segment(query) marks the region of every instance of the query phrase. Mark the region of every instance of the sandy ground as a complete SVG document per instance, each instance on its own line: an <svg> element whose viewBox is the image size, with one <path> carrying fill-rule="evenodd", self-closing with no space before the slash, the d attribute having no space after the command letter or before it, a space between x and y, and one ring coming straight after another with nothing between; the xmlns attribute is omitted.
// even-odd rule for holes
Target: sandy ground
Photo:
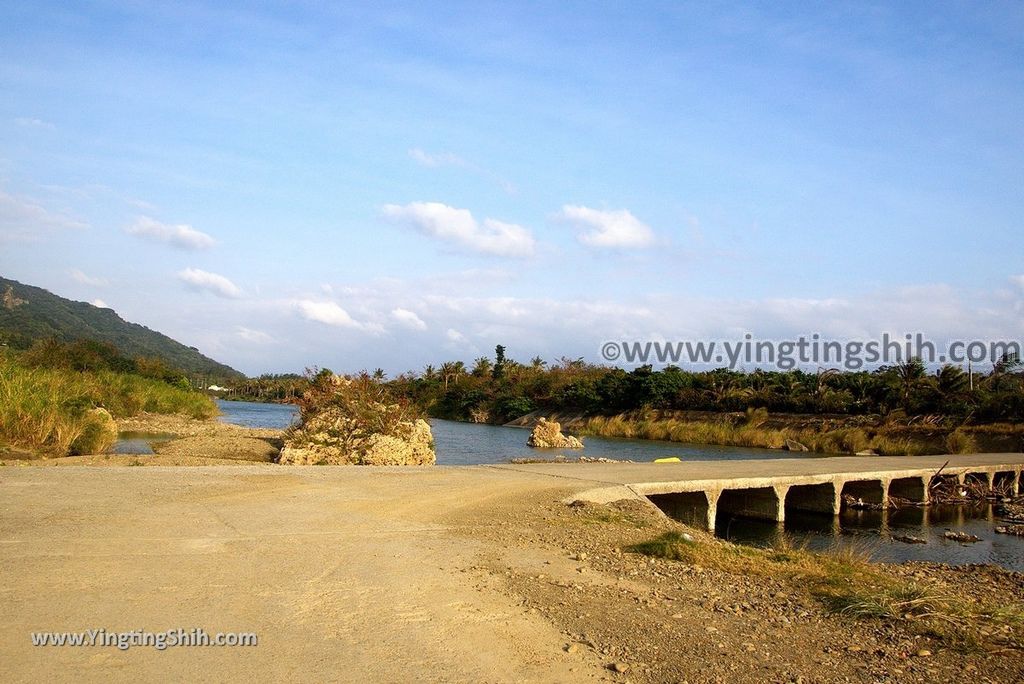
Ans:
<svg viewBox="0 0 1024 684"><path fill-rule="evenodd" d="M1020 681L1024 676L1019 652L964 655L881 622L858 623L828 615L792 587L646 559L621 548L676 525L638 505L572 507L560 502L575 485L563 478L491 468L345 468L252 465L227 467L71 468L0 468L0 677L4 681L124 681L153 680L553 682L581 681L748 682ZM78 647L32 647L30 631L160 629L257 632L258 647L170 649ZM988 589L1019 601L1024 594L1018 575L984 569ZM964 575L949 574L950 582L963 584Z"/></svg>
<svg viewBox="0 0 1024 684"><path fill-rule="evenodd" d="M328 681L355 682L1015 682L1024 680L1018 634L983 634L990 647L962 652L898 623L855 621L829 614L798 586L647 558L623 549L680 526L638 502L569 506L562 500L587 484L565 466L426 468L285 467L268 462L281 433L148 415L121 425L122 429L179 434L150 456L89 456L39 461L5 460L0 475L0 681ZM110 632L201 628L207 632L255 632L258 647L186 648L32 647L30 632L81 631L100 628ZM912 575L954 594L1024 605L1024 576L991 568L900 566L890 572ZM152 466L65 468L40 466Z"/></svg>

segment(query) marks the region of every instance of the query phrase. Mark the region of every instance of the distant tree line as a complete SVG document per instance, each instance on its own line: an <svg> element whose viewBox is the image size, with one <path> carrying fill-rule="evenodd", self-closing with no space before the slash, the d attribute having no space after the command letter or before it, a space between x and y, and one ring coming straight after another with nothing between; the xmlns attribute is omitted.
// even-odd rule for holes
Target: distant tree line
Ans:
<svg viewBox="0 0 1024 684"><path fill-rule="evenodd" d="M1024 421L1024 374L1017 359L1004 359L985 372L969 375L960 367L949 365L931 371L918 359L869 371L841 371L836 369L744 372L730 370L688 371L671 365L660 370L645 365L631 371L564 358L549 366L541 357L524 364L505 357L505 348L498 345L494 360L481 356L469 366L460 361L449 361L438 366L430 365L418 373L408 372L388 381L394 393L415 402L435 417L496 423L506 422L535 410L612 414L645 408L729 412L760 408L782 413L868 415L902 411L909 415L945 414L976 422ZM384 378L379 370L374 377Z"/></svg>
<svg viewBox="0 0 1024 684"><path fill-rule="evenodd" d="M297 403L303 396L310 384L310 380L305 375L293 374L264 374L255 378L232 382L228 392L224 395L224 399L274 403Z"/></svg>

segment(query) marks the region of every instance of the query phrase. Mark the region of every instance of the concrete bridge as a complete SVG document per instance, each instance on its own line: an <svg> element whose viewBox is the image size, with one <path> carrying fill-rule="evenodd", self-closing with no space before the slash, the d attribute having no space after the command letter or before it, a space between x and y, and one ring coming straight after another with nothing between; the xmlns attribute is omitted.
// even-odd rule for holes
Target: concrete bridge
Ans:
<svg viewBox="0 0 1024 684"><path fill-rule="evenodd" d="M581 490L569 498L604 503L625 498L645 498L674 518L705 529L714 529L718 515L783 522L787 511L807 511L838 516L848 496L866 503L887 504L890 497L925 503L936 479L962 484L975 483L1015 494L1020 492L1024 453L1004 453L916 457L836 457L741 461L703 461L657 464L538 464L493 466L575 480Z"/></svg>

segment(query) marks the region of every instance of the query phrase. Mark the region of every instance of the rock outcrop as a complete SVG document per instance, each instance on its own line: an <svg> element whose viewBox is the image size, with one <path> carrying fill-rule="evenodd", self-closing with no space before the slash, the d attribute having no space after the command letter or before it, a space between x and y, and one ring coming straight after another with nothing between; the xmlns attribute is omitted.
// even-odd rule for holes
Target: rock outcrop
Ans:
<svg viewBox="0 0 1024 684"><path fill-rule="evenodd" d="M424 419L404 419L403 409L397 405L374 400L369 392L342 378L333 381L333 387L324 390L325 402L320 406L304 408L302 424L286 431L285 444L278 459L279 463L289 465L433 465L436 459L430 426Z"/></svg>
<svg viewBox="0 0 1024 684"><path fill-rule="evenodd" d="M561 426L558 422L548 421L542 417L534 427L527 441L527 446L539 448L583 449L583 443L577 437L564 435L561 431Z"/></svg>

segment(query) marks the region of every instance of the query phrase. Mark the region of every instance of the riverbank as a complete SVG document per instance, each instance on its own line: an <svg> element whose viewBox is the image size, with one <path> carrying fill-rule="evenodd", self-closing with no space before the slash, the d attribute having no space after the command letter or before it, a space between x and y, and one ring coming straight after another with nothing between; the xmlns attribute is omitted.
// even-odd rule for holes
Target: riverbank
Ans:
<svg viewBox="0 0 1024 684"><path fill-rule="evenodd" d="M611 415L599 415L576 412L533 412L506 424L511 427L532 427L541 416L561 423L562 427L579 435L669 441L692 444L796 450L826 454L929 455L933 454L1020 451L1024 450L1024 425L1004 423L968 425L942 417L864 416L788 414L771 414L763 410L728 413L687 411L645 410Z"/></svg>
<svg viewBox="0 0 1024 684"><path fill-rule="evenodd" d="M887 615L838 610L811 591L803 577L780 565L785 549L761 552L768 574L710 561L721 554L749 555L658 515L640 502L568 505L563 502L582 486L575 478L503 468L274 468L252 465L246 467L113 469L6 469L2 474L1 557L8 611L0 630L7 680L183 679L198 671L215 680L257 679L491 681L737 682L1018 681L1024 676L1019 616L1024 598L1023 576L989 567L871 566L871 576L889 587L915 587L916 595L949 605L967 601L995 618L963 619L965 632L938 631L916 610ZM192 649L32 648L28 632L94 628L158 630L168 626L258 633L257 648ZM674 560L637 551L638 546L669 533L690 534L706 561ZM839 560L859 574L859 559ZM855 586L874 597L871 581Z"/></svg>
<svg viewBox="0 0 1024 684"><path fill-rule="evenodd" d="M198 419L179 414L145 413L116 421L119 433L136 435L144 443L147 435L154 438L151 444L153 454L126 454L108 453L46 458L25 458L31 454L19 454L20 458L4 456L0 460L1 465L67 466L171 466L242 465L254 463L274 464L282 446L283 430L245 427L224 422L214 418Z"/></svg>

